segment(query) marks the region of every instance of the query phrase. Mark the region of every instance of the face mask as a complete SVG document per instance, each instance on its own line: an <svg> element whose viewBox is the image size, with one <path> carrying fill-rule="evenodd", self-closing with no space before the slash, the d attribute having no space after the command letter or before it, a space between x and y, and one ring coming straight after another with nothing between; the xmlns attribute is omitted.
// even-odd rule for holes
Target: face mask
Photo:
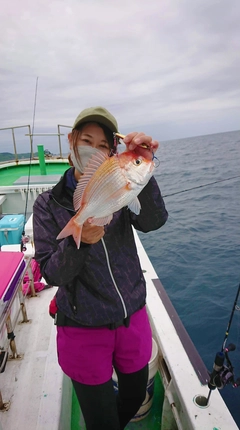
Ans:
<svg viewBox="0 0 240 430"><path fill-rule="evenodd" d="M73 150L72 148L71 151L71 159L74 167L81 173L83 173L88 163L88 162L92 155L93 155L100 151L99 150L90 146L78 146L77 149L80 161L77 159Z"/></svg>

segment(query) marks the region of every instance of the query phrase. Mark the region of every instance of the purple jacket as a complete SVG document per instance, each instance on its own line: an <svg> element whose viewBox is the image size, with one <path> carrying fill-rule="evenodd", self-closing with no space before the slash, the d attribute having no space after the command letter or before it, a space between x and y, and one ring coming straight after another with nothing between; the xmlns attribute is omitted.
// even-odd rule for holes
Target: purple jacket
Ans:
<svg viewBox="0 0 240 430"><path fill-rule="evenodd" d="M56 297L58 308L68 317L82 325L91 326L99 326L117 322L131 315L142 306L146 298L146 287L137 252L132 229L132 225L138 230L145 232L158 229L166 222L168 215L158 186L153 176L138 197L141 204L141 210L138 217L125 207L114 214L112 220L109 225L105 226L105 235L99 242L93 245L81 243L80 249L78 250L72 237L68 237L59 241L55 238L75 213L72 200L74 188L65 185L73 182L73 171L71 167L64 175L60 181L54 188L39 195L34 204L33 213L33 220L35 251L35 257L40 266L42 275L49 284L59 286Z"/></svg>

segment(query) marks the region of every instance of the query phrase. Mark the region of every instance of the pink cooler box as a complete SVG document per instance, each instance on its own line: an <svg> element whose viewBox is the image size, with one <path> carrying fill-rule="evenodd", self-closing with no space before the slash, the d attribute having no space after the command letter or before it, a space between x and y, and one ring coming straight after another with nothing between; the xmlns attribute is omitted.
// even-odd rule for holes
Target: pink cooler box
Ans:
<svg viewBox="0 0 240 430"><path fill-rule="evenodd" d="M22 273L25 267L24 254L21 252L0 252L0 301L5 302L11 299L12 295Z"/></svg>

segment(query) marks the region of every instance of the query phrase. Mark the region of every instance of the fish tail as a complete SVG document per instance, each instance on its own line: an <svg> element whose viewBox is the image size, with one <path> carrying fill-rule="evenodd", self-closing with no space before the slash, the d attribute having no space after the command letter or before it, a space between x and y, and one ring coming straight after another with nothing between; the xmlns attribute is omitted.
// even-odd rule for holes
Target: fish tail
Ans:
<svg viewBox="0 0 240 430"><path fill-rule="evenodd" d="M74 217L73 217L62 230L57 237L57 239L62 239L72 235L78 249L80 248L81 237L82 229L82 225L80 225L74 221Z"/></svg>

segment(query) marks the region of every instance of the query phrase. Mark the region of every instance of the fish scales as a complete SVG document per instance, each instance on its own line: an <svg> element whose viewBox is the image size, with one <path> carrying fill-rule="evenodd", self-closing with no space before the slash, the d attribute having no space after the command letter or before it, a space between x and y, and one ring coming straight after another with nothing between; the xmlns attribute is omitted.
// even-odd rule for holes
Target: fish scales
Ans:
<svg viewBox="0 0 240 430"><path fill-rule="evenodd" d="M100 203L111 198L112 193L114 193L119 189L128 184L128 180L124 174L124 172L120 167L118 161L112 158L111 158L109 163L104 163L101 165L96 173L96 181L90 181L86 188L84 195L85 199L91 200L92 199L100 199Z"/></svg>

